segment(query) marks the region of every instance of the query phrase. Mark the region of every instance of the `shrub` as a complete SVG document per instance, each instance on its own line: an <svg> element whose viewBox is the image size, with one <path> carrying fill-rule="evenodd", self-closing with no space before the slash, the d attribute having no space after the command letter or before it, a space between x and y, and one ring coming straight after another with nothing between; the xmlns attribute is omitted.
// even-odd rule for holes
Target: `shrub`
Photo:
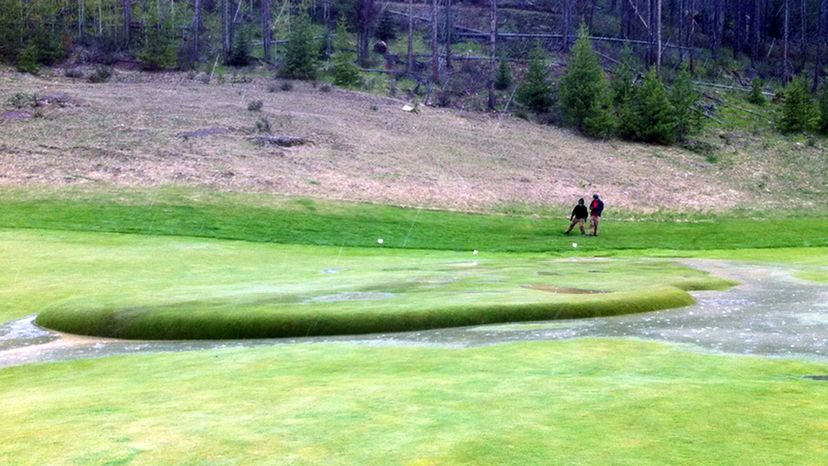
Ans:
<svg viewBox="0 0 828 466"><path fill-rule="evenodd" d="M578 34L578 38L574 44L566 72L561 81L559 90L560 96L561 110L566 122L590 136L597 137L607 137L614 133L616 124L612 109L612 97L605 77L597 56L593 51L586 25L582 24Z"/></svg>
<svg viewBox="0 0 828 466"><path fill-rule="evenodd" d="M68 68L64 70L64 76L69 78L76 79L83 78L83 72L78 68Z"/></svg>
<svg viewBox="0 0 828 466"><path fill-rule="evenodd" d="M804 132L810 129L813 116L813 109L807 83L804 77L800 76L793 80L784 91L784 98L780 115L777 120L777 126L780 131L784 133Z"/></svg>
<svg viewBox="0 0 828 466"><path fill-rule="evenodd" d="M289 35L285 48L285 53L283 71L285 77L296 79L311 80L316 78L317 70L317 46L313 31L307 14L303 14L297 18Z"/></svg>
<svg viewBox="0 0 828 466"><path fill-rule="evenodd" d="M283 81L279 87L281 91L285 91L286 92L292 91L294 87L294 84L290 81Z"/></svg>
<svg viewBox="0 0 828 466"><path fill-rule="evenodd" d="M111 77L113 73L112 68L108 66L104 65L98 65L95 69L91 75L86 79L91 83L102 83L108 81Z"/></svg>
<svg viewBox="0 0 828 466"><path fill-rule="evenodd" d="M330 84L325 83L320 86L319 89L321 92L326 93L331 92L333 88L332 87Z"/></svg>
<svg viewBox="0 0 828 466"><path fill-rule="evenodd" d="M763 82L760 78L756 78L751 81L751 90L747 100L751 103L758 105L763 105L767 102L763 93Z"/></svg>
<svg viewBox="0 0 828 466"><path fill-rule="evenodd" d="M257 112L262 110L263 106L263 102L260 100L256 100L249 102L247 107L248 111L250 111Z"/></svg>
<svg viewBox="0 0 828 466"><path fill-rule="evenodd" d="M10 97L7 101L8 105L18 109L29 108L33 108L38 106L39 102L37 94L21 93L16 93Z"/></svg>
<svg viewBox="0 0 828 466"><path fill-rule="evenodd" d="M267 134L271 134L271 125L269 121L266 117L261 117L256 123L256 128L257 132Z"/></svg>
<svg viewBox="0 0 828 466"><path fill-rule="evenodd" d="M17 57L16 68L19 72L24 73L37 74L40 68L39 62L38 49L35 44L31 43L24 48Z"/></svg>
<svg viewBox="0 0 828 466"><path fill-rule="evenodd" d="M548 79L548 75L546 59L546 53L538 45L531 54L526 76L517 88L515 97L516 101L536 113L544 113L553 103L552 90L552 86Z"/></svg>
<svg viewBox="0 0 828 466"><path fill-rule="evenodd" d="M447 107L451 106L451 97L448 91L442 90L437 92L436 97L436 102L435 102L438 107Z"/></svg>
<svg viewBox="0 0 828 466"><path fill-rule="evenodd" d="M675 110L669 100L667 91L664 86L655 69L651 69L645 76L642 84L636 87L629 106L630 112L632 135L634 139L650 143L671 144L675 142L676 130Z"/></svg>
<svg viewBox="0 0 828 466"><path fill-rule="evenodd" d="M495 77L494 84L495 89L502 91L509 89L512 85L513 80L510 67L508 62L504 57L500 61L497 72Z"/></svg>
<svg viewBox="0 0 828 466"><path fill-rule="evenodd" d="M360 71L358 67L355 63L356 55L354 54L341 51L333 53L332 60L331 73L335 84L339 86L348 87L352 87L356 85L360 82Z"/></svg>

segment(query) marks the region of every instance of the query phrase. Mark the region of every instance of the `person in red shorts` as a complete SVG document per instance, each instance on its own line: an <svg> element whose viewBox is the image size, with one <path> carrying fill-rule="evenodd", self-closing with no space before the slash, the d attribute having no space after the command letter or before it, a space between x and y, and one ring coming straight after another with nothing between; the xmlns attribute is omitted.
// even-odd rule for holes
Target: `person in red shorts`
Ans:
<svg viewBox="0 0 828 466"><path fill-rule="evenodd" d="M594 194L593 199L590 204L590 220L591 236L598 236L598 229L603 209L604 209L604 204L600 199L598 194Z"/></svg>

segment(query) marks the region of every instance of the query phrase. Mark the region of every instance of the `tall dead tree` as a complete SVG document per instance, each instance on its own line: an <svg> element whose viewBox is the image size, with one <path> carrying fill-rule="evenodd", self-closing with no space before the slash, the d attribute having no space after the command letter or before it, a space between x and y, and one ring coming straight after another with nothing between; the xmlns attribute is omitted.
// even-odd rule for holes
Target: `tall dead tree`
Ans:
<svg viewBox="0 0 828 466"><path fill-rule="evenodd" d="M131 26L132 20L131 16L132 10L131 0L123 0L123 26L124 40L126 48L130 48L131 38Z"/></svg>
<svg viewBox="0 0 828 466"><path fill-rule="evenodd" d="M789 53L789 0L784 0L784 9L783 32L783 79L786 83L790 76Z"/></svg>
<svg viewBox="0 0 828 466"><path fill-rule="evenodd" d="M570 38L571 24L572 10L573 0L562 0L562 50L568 53L570 46Z"/></svg>
<svg viewBox="0 0 828 466"><path fill-rule="evenodd" d="M754 66L759 59L762 35L761 19L762 5L762 0L753 0L753 5L751 16L751 60Z"/></svg>
<svg viewBox="0 0 828 466"><path fill-rule="evenodd" d="M370 54L369 43L377 13L377 9L374 0L359 0L358 7L358 60L361 66L366 67L370 65Z"/></svg>
<svg viewBox="0 0 828 466"><path fill-rule="evenodd" d="M438 16L439 18L438 0L432 0L431 11L431 45L432 51L431 56L432 80L435 84L440 82L440 75L439 70L440 66L439 61L439 50L438 33L439 23Z"/></svg>
<svg viewBox="0 0 828 466"><path fill-rule="evenodd" d="M331 8L331 0L324 0L323 5L323 20L325 24L326 30L325 57L332 57L332 45L333 40L331 18L330 12Z"/></svg>
<svg viewBox="0 0 828 466"><path fill-rule="evenodd" d="M198 60L200 47L200 35L203 21L202 16L201 0L194 0L194 8L193 31L193 55L196 60Z"/></svg>
<svg viewBox="0 0 828 466"><path fill-rule="evenodd" d="M828 53L828 0L820 0L819 6L817 38L816 43L816 53L815 68L813 84L813 90L816 91L819 87L824 70L823 55Z"/></svg>
<svg viewBox="0 0 828 466"><path fill-rule="evenodd" d="M712 48L713 57L717 60L719 59L723 36L724 35L725 15L724 0L713 0L713 9Z"/></svg>
<svg viewBox="0 0 828 466"><path fill-rule="evenodd" d="M261 24L262 30L263 52L263 58L265 62L270 63L271 61L271 47L272 43L271 34L271 7L270 0L261 0Z"/></svg>
<svg viewBox="0 0 828 466"><path fill-rule="evenodd" d="M406 72L410 74L413 72L414 66L413 41L414 26L413 7L413 0L408 0L408 28L407 47L407 51Z"/></svg>
<svg viewBox="0 0 828 466"><path fill-rule="evenodd" d="M221 0L221 51L223 57L226 61L229 56L231 48L230 36L231 32L230 25L231 18L230 17L230 0Z"/></svg>
<svg viewBox="0 0 828 466"><path fill-rule="evenodd" d="M808 45L806 36L807 34L807 28L806 15L807 9L805 0L800 0L800 47L801 61L800 70L804 69L806 63L807 57L807 45Z"/></svg>
<svg viewBox="0 0 828 466"><path fill-rule="evenodd" d="M449 70L453 68L452 61L452 45L453 27L452 0L445 0L446 4L445 9L445 60L445 67Z"/></svg>
<svg viewBox="0 0 828 466"><path fill-rule="evenodd" d="M662 53L662 0L654 0L654 13L653 21L650 23L651 29L654 29L655 42L656 42L654 50L655 56L656 69L660 74Z"/></svg>
<svg viewBox="0 0 828 466"><path fill-rule="evenodd" d="M497 0L490 0L490 32L489 55L490 66L487 87L488 94L487 109L490 111L494 111L496 106L496 99L494 85L495 76L497 65L496 55L497 53L497 35L498 31L497 20Z"/></svg>

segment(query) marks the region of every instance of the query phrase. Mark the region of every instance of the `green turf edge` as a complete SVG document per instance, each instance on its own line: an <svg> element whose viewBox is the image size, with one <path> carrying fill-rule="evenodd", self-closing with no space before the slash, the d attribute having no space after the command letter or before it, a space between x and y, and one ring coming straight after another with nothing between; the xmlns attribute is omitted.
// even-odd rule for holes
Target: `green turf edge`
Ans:
<svg viewBox="0 0 828 466"><path fill-rule="evenodd" d="M497 323L597 317L636 313L686 306L695 303L694 298L682 289L674 286L664 286L632 291L617 292L578 298L570 302L541 302L522 304L481 304L462 306L448 304L440 308L415 308L381 312L371 309L337 312L311 311L303 313L281 311L277 308L234 313L207 310L194 312L183 312L174 306L143 309L103 309L99 310L53 309L42 312L36 319L37 324L50 329L68 333L116 338L154 340L270 338L399 332Z"/></svg>

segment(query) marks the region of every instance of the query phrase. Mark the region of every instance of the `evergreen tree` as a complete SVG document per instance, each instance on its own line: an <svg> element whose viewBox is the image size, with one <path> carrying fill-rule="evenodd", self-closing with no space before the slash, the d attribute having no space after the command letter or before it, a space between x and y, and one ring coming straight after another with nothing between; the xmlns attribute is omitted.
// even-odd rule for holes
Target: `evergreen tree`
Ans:
<svg viewBox="0 0 828 466"><path fill-rule="evenodd" d="M630 112L632 135L634 139L650 143L671 144L675 142L676 128L675 110L671 103L667 92L655 69L651 69L645 76L642 84L636 87L630 105Z"/></svg>
<svg viewBox="0 0 828 466"><path fill-rule="evenodd" d="M241 27L236 35L232 49L226 63L232 66L239 67L248 66L252 60L250 55L251 45L250 36L247 28Z"/></svg>
<svg viewBox="0 0 828 466"><path fill-rule="evenodd" d="M612 134L615 129L615 120L612 111L612 98L607 81L596 55L593 50L586 25L582 24L578 33L578 38L574 44L567 69L559 87L561 109L566 122L591 136L605 137Z"/></svg>
<svg viewBox="0 0 828 466"><path fill-rule="evenodd" d="M631 111L630 104L634 94L635 88L634 82L635 70L633 55L629 48L625 48L620 61L616 66L613 73L613 78L611 82L611 89L615 114L618 121L618 132L622 137L631 138L634 136L634 130L632 126L634 120L631 116Z"/></svg>
<svg viewBox="0 0 828 466"><path fill-rule="evenodd" d="M777 126L780 131L784 133L803 132L810 128L813 115L813 109L807 83L805 78L801 76L793 80L785 90L781 112L777 120Z"/></svg>
<svg viewBox="0 0 828 466"><path fill-rule="evenodd" d="M692 79L686 62L681 68L671 90L670 98L670 102L673 106L675 111L676 129L676 137L681 140L686 136L691 134L700 130L703 124L700 114L694 108L696 103L699 99L700 95L693 86Z"/></svg>
<svg viewBox="0 0 828 466"><path fill-rule="evenodd" d="M355 46L350 42L344 17L341 17L337 24L334 39L334 52L331 59L331 70L334 80L334 84L341 86L355 86L359 81L360 75L360 71L355 63L356 59L356 54L350 51Z"/></svg>
<svg viewBox="0 0 828 466"><path fill-rule="evenodd" d="M161 24L155 27L149 27L147 33L146 39L141 48L136 54L142 68L149 71L156 71L168 69L173 69L177 67L177 51L175 42L168 34L169 28L169 24Z"/></svg>
<svg viewBox="0 0 828 466"><path fill-rule="evenodd" d="M384 10L378 22L374 35L378 40L387 41L396 38L395 24L393 19L388 10Z"/></svg>
<svg viewBox="0 0 828 466"><path fill-rule="evenodd" d="M500 61L498 69L495 78L494 85L495 89L503 91L509 89L511 86L513 81L510 67L508 62L504 57Z"/></svg>
<svg viewBox="0 0 828 466"><path fill-rule="evenodd" d="M310 80L315 79L317 71L317 60L318 50L307 13L302 13L296 19L287 40L285 47L285 54L283 72L285 76L289 78Z"/></svg>
<svg viewBox="0 0 828 466"><path fill-rule="evenodd" d="M553 104L552 91L552 86L548 78L548 72L546 58L546 54L541 47L537 47L532 53L530 57L529 65L526 76L517 88L515 97L517 102L537 113L542 113L547 111Z"/></svg>
<svg viewBox="0 0 828 466"><path fill-rule="evenodd" d="M819 102L819 116L818 131L823 134L828 135L828 84L823 84Z"/></svg>
<svg viewBox="0 0 828 466"><path fill-rule="evenodd" d="M749 102L758 105L765 105L766 101L762 91L763 86L763 82L761 78L756 78L751 81L751 90L748 99Z"/></svg>

